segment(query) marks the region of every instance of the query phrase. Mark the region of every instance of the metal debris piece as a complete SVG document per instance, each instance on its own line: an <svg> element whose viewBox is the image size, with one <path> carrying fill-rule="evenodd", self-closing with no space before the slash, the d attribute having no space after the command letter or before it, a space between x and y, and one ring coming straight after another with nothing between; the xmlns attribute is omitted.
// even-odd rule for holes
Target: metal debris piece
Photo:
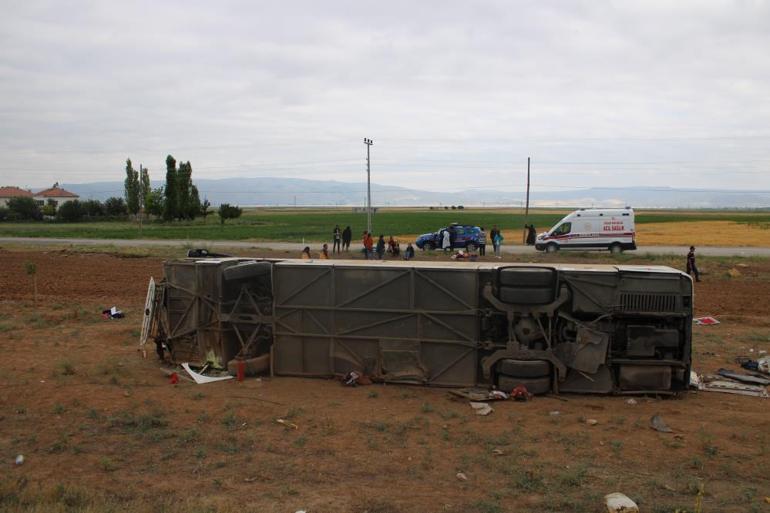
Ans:
<svg viewBox="0 0 770 513"><path fill-rule="evenodd" d="M19 454L15 459L15 463L17 466L23 464L25 459L23 455L21 454Z"/></svg>
<svg viewBox="0 0 770 513"><path fill-rule="evenodd" d="M744 383L756 385L766 386L770 385L770 379L748 375L746 374L741 374L731 371L728 369L720 368L717 373L721 376L726 378Z"/></svg>
<svg viewBox="0 0 770 513"><path fill-rule="evenodd" d="M468 481L468 477L462 472L457 472L456 477L458 480L463 481Z"/></svg>
<svg viewBox="0 0 770 513"><path fill-rule="evenodd" d="M663 420L659 415L654 415L650 420L650 424L652 428L659 432L672 433L673 431Z"/></svg>
<svg viewBox="0 0 770 513"><path fill-rule="evenodd" d="M556 417L560 416L561 412L557 410L553 410L555 411L550 411L549 414L552 417Z"/></svg>
<svg viewBox="0 0 770 513"><path fill-rule="evenodd" d="M185 370L193 379L197 384L203 384L233 379L235 377L228 375L229 376L212 377L203 375L196 372L191 369L188 363L182 363L181 365Z"/></svg>
<svg viewBox="0 0 770 513"><path fill-rule="evenodd" d="M633 398L631 398L627 400L626 403L630 405L636 405L637 403L637 401Z"/></svg>
<svg viewBox="0 0 770 513"><path fill-rule="evenodd" d="M493 412L493 409L487 403L475 402L471 402L469 403L477 415L486 416Z"/></svg>
<svg viewBox="0 0 770 513"><path fill-rule="evenodd" d="M706 376L703 383L699 389L706 391L718 392L767 398L770 397L766 389L762 386L745 384L727 380L713 379L716 376Z"/></svg>
<svg viewBox="0 0 770 513"><path fill-rule="evenodd" d="M598 420L594 419L586 419L585 423L592 426L598 424Z"/></svg>

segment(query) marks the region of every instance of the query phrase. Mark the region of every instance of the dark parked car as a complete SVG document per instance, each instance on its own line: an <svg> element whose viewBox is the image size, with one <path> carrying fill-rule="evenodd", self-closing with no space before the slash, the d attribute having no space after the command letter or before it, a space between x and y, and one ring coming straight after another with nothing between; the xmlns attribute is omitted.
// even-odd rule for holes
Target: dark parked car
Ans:
<svg viewBox="0 0 770 513"><path fill-rule="evenodd" d="M481 229L477 226L454 224L434 232L421 235L416 239L415 244L419 249L432 249L441 248L444 231L448 230L450 234L451 245L453 249L468 249L473 250L478 248Z"/></svg>

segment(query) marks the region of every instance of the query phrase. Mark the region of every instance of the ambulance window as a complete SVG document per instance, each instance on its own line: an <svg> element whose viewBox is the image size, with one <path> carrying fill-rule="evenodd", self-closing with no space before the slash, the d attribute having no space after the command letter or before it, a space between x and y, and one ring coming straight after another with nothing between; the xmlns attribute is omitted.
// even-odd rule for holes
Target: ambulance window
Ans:
<svg viewBox="0 0 770 513"><path fill-rule="evenodd" d="M553 235L562 235L570 233L571 229L571 223L567 222L562 224L553 231Z"/></svg>

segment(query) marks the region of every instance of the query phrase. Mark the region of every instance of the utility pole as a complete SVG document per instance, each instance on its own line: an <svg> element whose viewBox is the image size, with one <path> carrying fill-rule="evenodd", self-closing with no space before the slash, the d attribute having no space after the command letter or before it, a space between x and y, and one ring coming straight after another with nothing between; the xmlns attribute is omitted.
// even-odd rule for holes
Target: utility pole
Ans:
<svg viewBox="0 0 770 513"><path fill-rule="evenodd" d="M370 147L373 143L372 139L364 138L364 143L367 147L367 229L368 233L372 234L371 211L371 196L370 173Z"/></svg>
<svg viewBox="0 0 770 513"><path fill-rule="evenodd" d="M530 195L530 162L532 158L528 157L527 162L527 177L526 196L525 219L525 226L524 233L523 242L526 243L528 232L527 226L528 224L529 199Z"/></svg>

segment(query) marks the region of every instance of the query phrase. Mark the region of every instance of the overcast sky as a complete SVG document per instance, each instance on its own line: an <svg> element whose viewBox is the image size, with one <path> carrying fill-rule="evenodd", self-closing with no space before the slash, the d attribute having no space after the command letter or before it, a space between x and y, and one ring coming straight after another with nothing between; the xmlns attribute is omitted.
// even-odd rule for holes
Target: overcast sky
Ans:
<svg viewBox="0 0 770 513"><path fill-rule="evenodd" d="M372 180L380 184L453 191L475 186L518 191L524 184L527 156L533 157L533 188L652 186L770 189L770 2L749 1L531 2L364 1L200 2L39 2L4 2L0 19L0 184L36 187L53 183L123 180L125 158L149 167L153 179L163 179L165 155L192 161L194 177L276 176L365 181L365 137L372 138Z"/></svg>

